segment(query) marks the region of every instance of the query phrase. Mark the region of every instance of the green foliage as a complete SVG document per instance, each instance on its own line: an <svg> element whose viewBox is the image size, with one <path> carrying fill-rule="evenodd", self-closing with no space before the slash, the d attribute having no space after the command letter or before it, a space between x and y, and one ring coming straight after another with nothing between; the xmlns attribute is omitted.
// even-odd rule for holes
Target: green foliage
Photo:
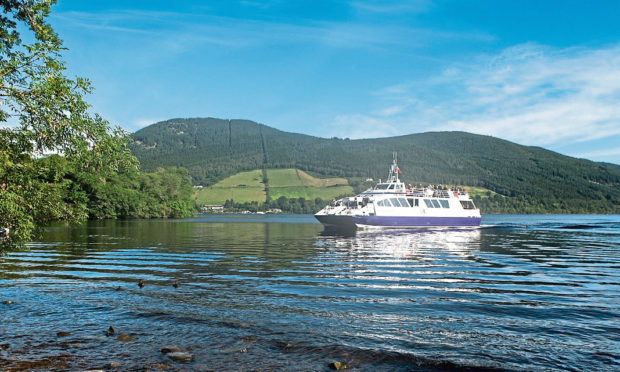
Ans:
<svg viewBox="0 0 620 372"><path fill-rule="evenodd" d="M102 156L97 145L115 135L109 131L107 123L97 116L92 116L87 112L88 106L82 97L91 90L89 82L81 78L69 79L64 75L65 67L59 56L62 49L62 42L46 20L54 1L1 1L0 34L0 123L10 121L14 127L0 129L0 188L2 195L0 199L0 227L11 229L11 235L2 241L4 245L21 245L32 237L36 226L52 219L78 220L84 216L83 209L74 209L66 200L70 187L64 176L68 168L74 167L85 153L91 152L93 157ZM63 153L67 162L53 158L42 160L42 153ZM33 40L30 44L23 43L22 39ZM27 34L23 39L20 31Z"/></svg>
<svg viewBox="0 0 620 372"><path fill-rule="evenodd" d="M154 173L141 173L139 179L139 192L143 197L143 203L144 209L139 213L129 217L138 217L183 218L191 216L195 214L195 209L194 204L191 200L193 190L191 184L191 180L186 169L182 168L174 167L172 168L158 168Z"/></svg>
<svg viewBox="0 0 620 372"><path fill-rule="evenodd" d="M0 228L10 228L9 238L0 238L2 246L22 246L34 236L37 227L52 220L81 221L89 216L93 218L142 217L181 217L193 214L193 205L190 200L191 184L186 171L174 168L144 175L138 172L138 162L127 147L129 136L120 129L111 129L108 123L97 115L91 115L83 96L91 91L90 83L82 78L71 79L65 76L65 65L60 59L63 43L46 20L54 0L0 0L0 113ZM23 40L32 40L28 45Z"/></svg>
<svg viewBox="0 0 620 372"><path fill-rule="evenodd" d="M287 169L294 168L324 176L349 178L356 192L367 188L363 180L369 177L377 179L386 177L393 150L397 151L403 180L411 184L425 183L474 186L486 191L478 195L483 212L595 213L620 213L620 166L572 158L536 147L528 147L491 137L459 132L435 132L387 138L357 140L327 139L279 131L260 124L239 120L207 119L174 119L152 125L132 134L134 141L130 146L146 171L162 165L182 166L188 169L195 184L210 185L237 172L258 169ZM271 183L268 189L271 199L278 199Z"/></svg>
<svg viewBox="0 0 620 372"><path fill-rule="evenodd" d="M266 211L273 209L280 209L283 213L306 214L314 214L323 208L329 202L319 198L314 199L296 198L289 198L282 196L275 200L271 200L267 202L260 202L256 201L246 202L237 202L231 199L226 201L223 205L228 212L240 212L247 211L251 212Z"/></svg>

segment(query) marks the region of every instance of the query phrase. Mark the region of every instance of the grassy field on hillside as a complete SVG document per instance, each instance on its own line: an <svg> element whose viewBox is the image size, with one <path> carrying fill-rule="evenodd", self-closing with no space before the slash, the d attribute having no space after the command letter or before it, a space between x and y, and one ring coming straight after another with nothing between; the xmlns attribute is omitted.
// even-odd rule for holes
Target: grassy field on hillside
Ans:
<svg viewBox="0 0 620 372"><path fill-rule="evenodd" d="M297 169L267 169L267 177L269 181L269 185L270 189L274 187L295 187L304 186L301 180L298 175Z"/></svg>
<svg viewBox="0 0 620 372"><path fill-rule="evenodd" d="M319 187L307 187L303 186L301 187L286 187L270 188L270 192L271 198L275 200L282 196L289 198L298 198L302 197L307 200L311 199L320 198L324 200L328 200L343 195L353 195L353 188L349 186L338 186L321 188Z"/></svg>
<svg viewBox="0 0 620 372"><path fill-rule="evenodd" d="M478 196L482 198L487 198L487 197L495 195L496 193L487 189L482 187L466 186L459 186L462 188L466 190L472 198L473 197ZM487 193L491 193L488 196Z"/></svg>
<svg viewBox="0 0 620 372"><path fill-rule="evenodd" d="M304 186L319 187L345 186L349 185L347 179L343 178L318 178L314 177L303 171L297 169L297 173Z"/></svg>
<svg viewBox="0 0 620 372"><path fill-rule="evenodd" d="M345 178L320 178L314 177L300 170L292 169L268 169L267 174L271 199L276 199L282 196L289 198L321 199L328 200L341 195L348 195L353 194L353 190ZM197 190L194 197L198 205L221 205L231 199L239 203L256 201L260 203L265 202L266 198L265 186L261 169L236 174L221 181L212 186Z"/></svg>
<svg viewBox="0 0 620 372"><path fill-rule="evenodd" d="M326 200L342 195L353 193L353 189L348 185L348 181L343 178L320 178L314 177L303 171L295 169L272 169L267 171L270 195L272 199L276 199L282 196L289 198L300 198L311 199L320 198Z"/></svg>
<svg viewBox="0 0 620 372"><path fill-rule="evenodd" d="M236 202L248 202L255 201L264 202L266 198L265 186L262 181L262 170L254 170L252 171L238 173L219 182L212 186L198 190L195 195L195 199L199 205L223 205L226 200L232 199Z"/></svg>

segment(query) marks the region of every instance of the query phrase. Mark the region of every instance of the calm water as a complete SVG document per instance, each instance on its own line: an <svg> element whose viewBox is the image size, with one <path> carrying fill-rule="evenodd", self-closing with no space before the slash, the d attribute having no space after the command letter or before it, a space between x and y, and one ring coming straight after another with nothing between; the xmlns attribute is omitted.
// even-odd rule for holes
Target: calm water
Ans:
<svg viewBox="0 0 620 372"><path fill-rule="evenodd" d="M122 370L156 367L177 370L263 370L324 371L332 361L346 361L354 371L466 370L479 368L519 370L620 370L620 216L485 216L482 229L373 231L347 235L328 233L309 216L214 216L183 220L91 222L81 227L50 226L40 241L32 244L30 250L0 257L0 345L0 369L29 368L71 370L105 367L108 362L118 362ZM196 359L189 363L172 362L158 351L167 344L189 349ZM103 334L111 324L134 340L124 343ZM71 333L59 338L58 331ZM144 289L136 284L143 279Z"/></svg>

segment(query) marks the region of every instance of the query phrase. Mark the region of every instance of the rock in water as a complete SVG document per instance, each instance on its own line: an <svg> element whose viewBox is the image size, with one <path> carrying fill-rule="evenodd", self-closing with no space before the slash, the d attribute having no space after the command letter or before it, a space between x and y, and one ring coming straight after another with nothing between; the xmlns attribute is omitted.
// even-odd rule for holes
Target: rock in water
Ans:
<svg viewBox="0 0 620 372"><path fill-rule="evenodd" d="M126 342L132 341L133 339L132 337L128 335L123 333L124 334L120 334L116 339L117 341Z"/></svg>
<svg viewBox="0 0 620 372"><path fill-rule="evenodd" d="M172 360L176 361L185 362L190 362L194 359L194 355L188 352L184 351L181 351L177 352L172 352L165 355Z"/></svg>
<svg viewBox="0 0 620 372"><path fill-rule="evenodd" d="M110 326L106 332L106 336L111 336L117 333L118 333L118 329L116 327L112 326Z"/></svg>
<svg viewBox="0 0 620 372"><path fill-rule="evenodd" d="M0 351L8 349L10 346L10 344L6 343L4 344L0 344Z"/></svg>
<svg viewBox="0 0 620 372"><path fill-rule="evenodd" d="M175 288L178 288L179 286L178 280L177 282L176 280L173 284L174 289Z"/></svg>
<svg viewBox="0 0 620 372"><path fill-rule="evenodd" d="M171 365L167 363L159 363L154 365L146 366L144 367L144 371L157 370L167 370L171 368Z"/></svg>
<svg viewBox="0 0 620 372"><path fill-rule="evenodd" d="M328 365L329 367L330 368L334 370L341 370L348 369L349 367L349 366L346 362L336 361L337 362L333 362Z"/></svg>
<svg viewBox="0 0 620 372"><path fill-rule="evenodd" d="M161 349L161 351L164 355L165 354L176 352L187 352L187 350L180 348L176 346L166 346Z"/></svg>
<svg viewBox="0 0 620 372"><path fill-rule="evenodd" d="M57 331L57 336L60 337L67 337L71 335L71 333L69 332L63 331L59 331L58 333Z"/></svg>
<svg viewBox="0 0 620 372"><path fill-rule="evenodd" d="M144 283L141 279L138 284L139 287L142 288L143 288L145 284Z"/></svg>
<svg viewBox="0 0 620 372"><path fill-rule="evenodd" d="M176 361L185 362L189 362L194 359L194 355L188 351L184 349L180 348L176 346L166 346L161 349L162 353L172 360Z"/></svg>

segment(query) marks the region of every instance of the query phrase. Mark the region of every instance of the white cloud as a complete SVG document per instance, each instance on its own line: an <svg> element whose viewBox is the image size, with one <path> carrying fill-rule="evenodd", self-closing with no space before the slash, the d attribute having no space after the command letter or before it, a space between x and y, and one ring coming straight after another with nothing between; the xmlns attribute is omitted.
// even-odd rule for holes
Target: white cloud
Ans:
<svg viewBox="0 0 620 372"><path fill-rule="evenodd" d="M620 147L616 147L610 149L598 150L581 153L575 155L576 157L592 159L601 159L601 160L608 157L620 157Z"/></svg>
<svg viewBox="0 0 620 372"><path fill-rule="evenodd" d="M231 17L209 14L209 12L178 12L126 9L101 13L78 12L72 11L55 13L53 18L58 21L81 29L117 33L125 38L131 33L138 38L142 35L157 40L157 51L163 48L168 52L176 52L195 51L198 46L211 45L230 48L252 48L269 45L318 45L341 49L383 48L387 45L396 45L412 48L423 48L437 42L451 40L470 40L486 42L493 40L493 36L478 32L449 32L433 29L417 28L406 25L368 23L357 19L344 22L317 20L301 24L281 21ZM414 9L414 5L384 5L358 2L350 5L354 7L365 6L369 9L397 11L401 7Z"/></svg>
<svg viewBox="0 0 620 372"><path fill-rule="evenodd" d="M395 132L402 134L431 130L460 130L499 137L527 145L555 146L595 140L620 134L620 44L598 49L575 48L557 49L531 44L526 44L509 48L494 56L482 56L467 63L457 63L446 67L443 74L421 81L404 81L371 94L375 96L377 106L387 108L351 115L349 120L339 117L335 121L343 132L357 132L343 126L347 123L380 121L384 127L398 128ZM421 96L420 91L435 92L432 96ZM404 106L403 102L413 102L417 104Z"/></svg>
<svg viewBox="0 0 620 372"><path fill-rule="evenodd" d="M386 117L393 116L400 113L404 112L407 108L407 106L405 105L394 105L392 106L383 108L372 113L378 116Z"/></svg>
<svg viewBox="0 0 620 372"><path fill-rule="evenodd" d="M133 120L132 124L132 128L139 129L150 125L164 120L166 119L141 118L140 118L138 119Z"/></svg>
<svg viewBox="0 0 620 372"><path fill-rule="evenodd" d="M358 11L368 13L391 14L398 13L396 14L409 13L421 13L426 11L431 7L432 3L428 0L406 1L399 1L393 2L383 0L379 1L353 1L348 4Z"/></svg>

